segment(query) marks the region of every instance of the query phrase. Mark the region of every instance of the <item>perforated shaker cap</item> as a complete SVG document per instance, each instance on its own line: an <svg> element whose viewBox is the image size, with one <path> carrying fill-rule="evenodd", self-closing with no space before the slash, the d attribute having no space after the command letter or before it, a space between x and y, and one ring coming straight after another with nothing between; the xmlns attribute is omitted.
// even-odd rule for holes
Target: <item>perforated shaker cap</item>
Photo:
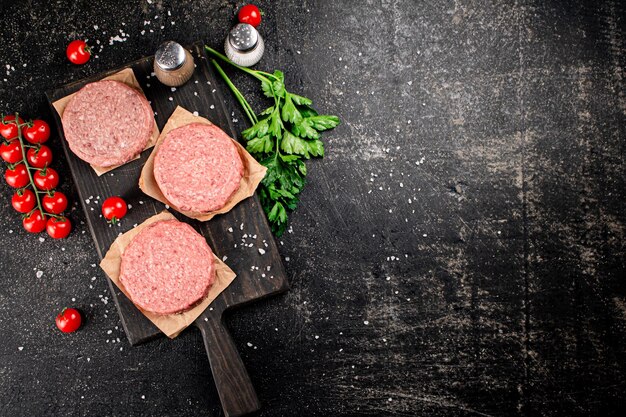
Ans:
<svg viewBox="0 0 626 417"><path fill-rule="evenodd" d="M254 48L258 44L259 35L257 31L252 25L244 23L239 23L231 29L228 38L229 42L234 49L240 51L245 52L250 50Z"/></svg>
<svg viewBox="0 0 626 417"><path fill-rule="evenodd" d="M155 54L155 61L159 67L165 71L171 71L180 68L185 63L186 57L184 48L179 43L172 41L166 41L160 45Z"/></svg>

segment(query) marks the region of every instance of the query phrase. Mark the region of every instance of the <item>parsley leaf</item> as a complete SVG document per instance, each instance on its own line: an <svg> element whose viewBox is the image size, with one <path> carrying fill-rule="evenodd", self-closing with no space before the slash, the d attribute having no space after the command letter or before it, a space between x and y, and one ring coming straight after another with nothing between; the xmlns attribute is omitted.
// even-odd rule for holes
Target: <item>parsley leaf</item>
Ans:
<svg viewBox="0 0 626 417"><path fill-rule="evenodd" d="M273 231L278 237L286 230L289 212L297 208L299 197L306 183L307 168L304 160L324 156L324 144L320 139L320 132L335 128L340 122L338 117L330 115L319 115L312 107L312 101L307 98L287 91L284 82L284 74L277 70L271 73L239 66L215 50L205 46L207 52L238 69L247 73L260 81L263 95L273 100L274 104L257 115L241 93L213 58L212 62L233 93L253 125L241 133L246 142L246 149L268 170L258 189L259 199Z"/></svg>

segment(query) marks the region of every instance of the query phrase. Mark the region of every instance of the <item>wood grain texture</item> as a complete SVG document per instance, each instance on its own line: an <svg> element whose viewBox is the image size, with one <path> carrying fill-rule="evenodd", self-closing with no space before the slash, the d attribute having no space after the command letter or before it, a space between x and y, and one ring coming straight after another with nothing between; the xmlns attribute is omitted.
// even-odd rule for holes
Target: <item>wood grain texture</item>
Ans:
<svg viewBox="0 0 626 417"><path fill-rule="evenodd" d="M256 195L240 203L231 211L206 222L195 221L173 212L181 220L189 223L205 237L216 255L223 260L237 273L237 277L230 285L195 322L202 332L217 389L226 415L236 417L257 410L260 406L254 389L233 341L222 323L222 314L227 309L288 290L288 283L276 244ZM147 218L165 209L163 204L143 194L137 186L141 169L151 149L142 153L141 158L98 177L90 166L72 153L64 139L63 146L99 256L102 258L115 238ZM201 43L196 43L192 51L197 67L192 77L186 84L175 89L162 85L152 74L153 57L144 58L127 65L133 70L154 110L157 124L162 129L173 110L179 105L208 119L235 137L235 133L224 107L212 69L209 65ZM111 281L107 280L128 339L134 345L153 339L162 334ZM118 226L110 226L100 215L100 204L107 196L121 195L132 208ZM54 101L78 90L85 85L123 68L118 69L70 84L46 94L51 106ZM246 230L252 242L247 244L235 238L234 229ZM59 134L63 139L63 130L60 116L54 111Z"/></svg>
<svg viewBox="0 0 626 417"><path fill-rule="evenodd" d="M238 205L235 209L208 222L197 222L173 212L180 220L188 222L203 234L218 257L228 259L229 265L239 276L220 296L224 302L216 304L223 308L214 307L209 315L220 318L224 310L260 298L285 291L288 286L280 255L256 195ZM74 155L63 140L63 146L87 219L100 259L117 236L149 217L165 209L163 204L148 197L140 191L137 185L141 168L151 150L143 152L140 158L99 177L93 171L89 165ZM50 103L76 91L86 84L97 80L126 67L132 68L155 112L157 125L162 128L173 110L179 105L208 119L229 133L232 137L236 136L229 118L225 111L213 71L209 66L201 43L193 45L193 54L197 67L192 78L184 85L173 90L152 77L153 57L147 57L120 68L66 85L47 94ZM120 314L123 325L131 344L141 343L159 335L159 330L141 314L127 298L109 281L110 287ZM120 195L133 207L117 228L109 226L100 214L100 206L93 198L99 198L100 204L107 196ZM229 228L249 229L249 234L256 236L256 241L251 248L238 244ZM60 117L54 112L59 134L63 138L63 131ZM263 255L258 251L259 247L266 251Z"/></svg>

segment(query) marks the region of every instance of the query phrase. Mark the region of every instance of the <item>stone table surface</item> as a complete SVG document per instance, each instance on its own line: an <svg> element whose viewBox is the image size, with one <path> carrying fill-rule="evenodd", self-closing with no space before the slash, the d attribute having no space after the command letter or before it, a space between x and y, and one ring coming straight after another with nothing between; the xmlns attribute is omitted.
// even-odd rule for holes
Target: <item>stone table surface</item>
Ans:
<svg viewBox="0 0 626 417"><path fill-rule="evenodd" d="M226 319L264 407L259 416L443 416L488 415L589 416L625 415L626 403L626 130L626 6L623 2L528 0L501 2L473 1L301 1L259 1L265 14L261 29L268 50L258 67L285 71L289 89L312 98L318 110L339 115L344 123L325 137L327 157L309 162L309 181L280 248L292 286L287 294L262 301L230 314ZM64 190L75 203L71 215L76 227L69 239L58 241L26 234L10 204L11 189L3 182L0 186L0 416L218 416L222 414L199 331L191 329L172 341L163 338L134 348L128 345L102 272L56 135L51 142ZM153 53L159 43L170 38L188 44L200 39L219 49L242 1L4 1L0 7L0 110L52 120L43 92ZM53 325L56 312L68 305L82 308L87 322L78 333L63 336ZM64 57L65 45L74 38L88 38L96 56L85 66L71 66ZM264 103L254 82L236 73L232 77L259 110ZM223 90L238 131L247 126L232 96Z"/></svg>

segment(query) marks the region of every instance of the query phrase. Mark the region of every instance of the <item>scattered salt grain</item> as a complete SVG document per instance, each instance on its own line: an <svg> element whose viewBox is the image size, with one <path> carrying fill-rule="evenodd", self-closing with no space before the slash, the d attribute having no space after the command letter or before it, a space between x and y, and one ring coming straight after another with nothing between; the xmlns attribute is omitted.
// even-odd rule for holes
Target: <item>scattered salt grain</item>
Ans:
<svg viewBox="0 0 626 417"><path fill-rule="evenodd" d="M39 278L41 278L43 275L43 271L39 270L36 273L36 277Z"/></svg>
<svg viewBox="0 0 626 417"><path fill-rule="evenodd" d="M258 251L261 255L264 255L265 254L265 250L261 248L259 248Z"/></svg>

